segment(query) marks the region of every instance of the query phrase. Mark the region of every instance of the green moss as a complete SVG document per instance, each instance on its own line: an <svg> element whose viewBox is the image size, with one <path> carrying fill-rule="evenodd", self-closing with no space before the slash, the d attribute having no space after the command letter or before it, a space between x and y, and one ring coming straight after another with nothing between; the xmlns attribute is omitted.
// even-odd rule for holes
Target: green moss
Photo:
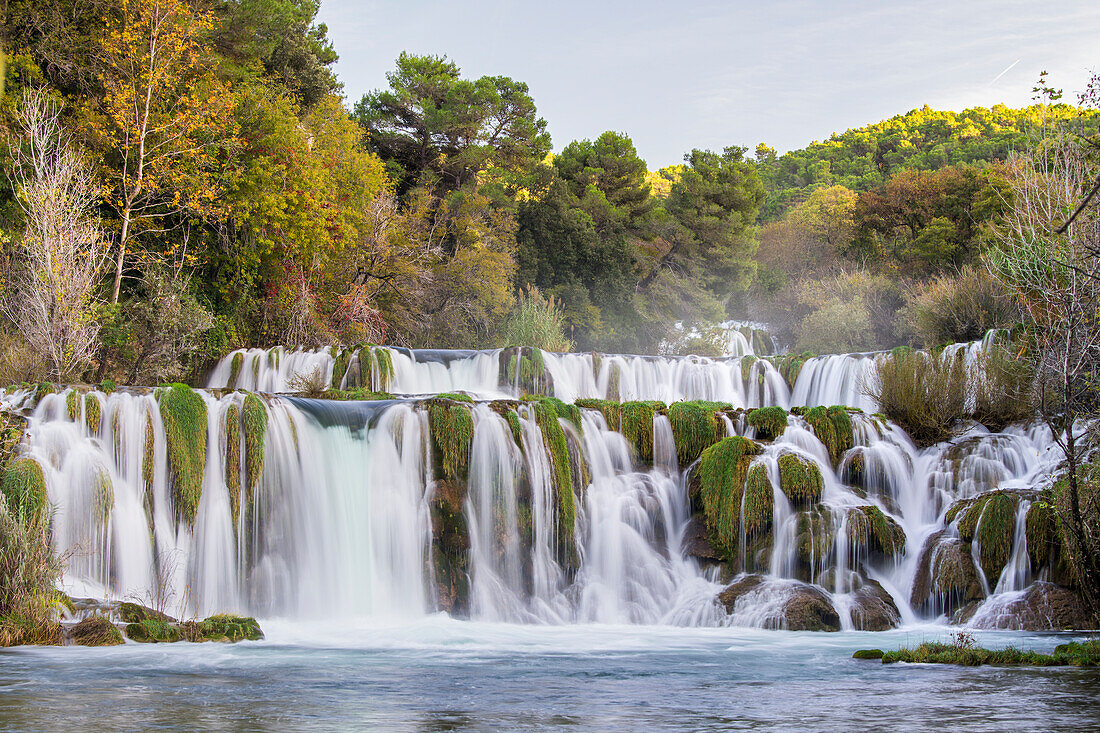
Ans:
<svg viewBox="0 0 1100 733"><path fill-rule="evenodd" d="M99 389L105 394L110 394L114 392L117 387L116 383L110 379L105 379L99 384Z"/></svg>
<svg viewBox="0 0 1100 733"><path fill-rule="evenodd" d="M906 539L904 531L897 522L884 514L878 507L871 505L864 505L848 511L847 534L850 542L855 545L892 558L904 551Z"/></svg>
<svg viewBox="0 0 1100 733"><path fill-rule="evenodd" d="M703 451L725 436L724 426L718 416L719 411L731 408L728 404L701 401L676 402L666 409L671 426L676 447L678 460L681 466L686 466L695 461Z"/></svg>
<svg viewBox="0 0 1100 733"><path fill-rule="evenodd" d="M1039 500L1032 503L1029 508L1026 516L1025 531L1029 557L1033 566L1037 568L1047 563L1053 554L1054 546L1056 541L1054 516L1051 506L1047 501Z"/></svg>
<svg viewBox="0 0 1100 733"><path fill-rule="evenodd" d="M180 630L175 626L163 620L151 619L145 619L139 622L127 624L125 628L125 635L132 640L141 643L171 643L181 641L183 636Z"/></svg>
<svg viewBox="0 0 1100 733"><path fill-rule="evenodd" d="M387 348L376 346L368 346L359 350L360 383L363 387L384 391L388 389L394 375L394 369L392 359L392 355Z"/></svg>
<svg viewBox="0 0 1100 733"><path fill-rule="evenodd" d="M57 392L57 388L54 384L47 382L42 382L37 385L35 391L35 398L36 404L42 400L47 394L53 394Z"/></svg>
<svg viewBox="0 0 1100 733"><path fill-rule="evenodd" d="M155 458L155 432L151 413L146 413L146 417L143 447L142 477L148 491L151 486L154 478Z"/></svg>
<svg viewBox="0 0 1100 733"><path fill-rule="evenodd" d="M884 655L883 651L879 649L864 649L862 650L857 650L853 655L853 659L870 660L881 660Z"/></svg>
<svg viewBox="0 0 1100 733"><path fill-rule="evenodd" d="M517 446L522 447L522 434L523 432L521 422L518 413L513 409L504 412L503 416L507 422L511 431L514 441Z"/></svg>
<svg viewBox="0 0 1100 733"><path fill-rule="evenodd" d="M606 393L607 399L617 401L620 399L621 373L621 365L617 362L612 361L609 365L608 376L608 385Z"/></svg>
<svg viewBox="0 0 1100 733"><path fill-rule="evenodd" d="M159 407L166 434L168 460L171 471L171 492L177 520L184 521L190 526L194 525L201 496L206 459L207 437L207 409L204 399L187 385L174 384L161 394Z"/></svg>
<svg viewBox="0 0 1100 733"><path fill-rule="evenodd" d="M239 525L240 509L241 469L241 425L240 410L236 404L232 404L227 408L224 427L226 444L225 467L225 478L230 501L234 528Z"/></svg>
<svg viewBox="0 0 1100 733"><path fill-rule="evenodd" d="M226 386L231 389L235 388L243 363L244 356L243 352L236 352L231 358L230 375Z"/></svg>
<svg viewBox="0 0 1100 733"><path fill-rule="evenodd" d="M102 415L100 402L94 394L89 393L84 396L84 410L85 422L90 432L95 433L99 430Z"/></svg>
<svg viewBox="0 0 1100 733"><path fill-rule="evenodd" d="M348 348L339 350L333 348L335 358L334 363L331 380L331 387L334 389L339 389L350 364L351 352Z"/></svg>
<svg viewBox="0 0 1100 733"><path fill-rule="evenodd" d="M254 355L251 360L251 368L253 380L253 384L258 384L259 378L260 360Z"/></svg>
<svg viewBox="0 0 1100 733"><path fill-rule="evenodd" d="M845 453L853 447L854 441L852 423L848 408L841 406L832 406L827 409L827 414L833 424L836 443L835 454L832 454L834 465L838 464Z"/></svg>
<svg viewBox="0 0 1100 733"><path fill-rule="evenodd" d="M28 458L17 458L6 467L0 487L11 514L24 524L42 517L47 505L47 492L43 469L36 460Z"/></svg>
<svg viewBox="0 0 1100 733"><path fill-rule="evenodd" d="M114 505L114 494L113 485L109 473L102 467L96 469L95 481L93 489L93 506L96 518L101 524L105 524Z"/></svg>
<svg viewBox="0 0 1100 733"><path fill-rule="evenodd" d="M760 448L753 442L743 437L736 436L725 438L702 452L696 473L698 486L697 493L701 501L705 521L712 546L732 564L736 562L738 552L740 511L746 477L752 457L760 453Z"/></svg>
<svg viewBox="0 0 1100 733"><path fill-rule="evenodd" d="M622 412L620 403L611 400L593 399L577 399L574 404L579 408L590 409L596 409L600 411L604 418L608 428L613 431L621 432L621 423Z"/></svg>
<svg viewBox="0 0 1100 733"><path fill-rule="evenodd" d="M437 477L455 480L465 480L468 472L469 455L473 432L473 420L470 406L464 401L459 401L443 394L427 401L429 421L434 453L437 458L442 473Z"/></svg>
<svg viewBox="0 0 1100 733"><path fill-rule="evenodd" d="M204 640L235 643L244 640L255 641L265 638L256 620L250 617L244 617L226 614L219 614L205 619L199 623L199 631Z"/></svg>
<svg viewBox="0 0 1100 733"><path fill-rule="evenodd" d="M845 483L856 486L864 486L865 482L865 457L863 451L852 452L844 461L843 465L842 476Z"/></svg>
<svg viewBox="0 0 1100 733"><path fill-rule="evenodd" d="M904 648L883 654L882 663L887 664L899 662L949 664L965 666L980 666L984 665L1003 666L1100 666L1100 641L1092 640L1081 643L1073 643L1056 647L1054 654L1048 655L1012 647L996 650L985 649L965 643L948 644L936 642L925 642L914 648Z"/></svg>
<svg viewBox="0 0 1100 733"><path fill-rule="evenodd" d="M573 474L566 437L559 421L554 402L550 400L540 400L534 405L536 421L542 432L544 442L550 455L554 474L558 503L559 547L567 551L572 545L575 521L575 516Z"/></svg>
<svg viewBox="0 0 1100 733"><path fill-rule="evenodd" d="M255 394L248 394L244 399L241 412L242 427L245 445L245 487L250 503L264 471L265 438L267 430L268 416L266 407L261 399Z"/></svg>
<svg viewBox="0 0 1100 733"><path fill-rule="evenodd" d="M580 408L574 404L568 404L559 399L550 397L535 397L529 395L525 397L525 401L536 401L545 404L555 411L557 417L564 419L573 424L578 431L582 431L583 428Z"/></svg>
<svg viewBox="0 0 1100 733"><path fill-rule="evenodd" d="M323 399L337 401L367 401L390 400L394 399L394 395L383 392L378 392L363 388L359 388L348 390L326 390L323 395Z"/></svg>
<svg viewBox="0 0 1100 733"><path fill-rule="evenodd" d="M991 586L995 585L1010 557L1015 533L1019 496L1006 493L997 493L990 496L984 503L984 508L977 526L977 539L980 545L980 561L987 580Z"/></svg>
<svg viewBox="0 0 1100 733"><path fill-rule="evenodd" d="M809 424L818 438L827 448L831 460L834 466L838 465L845 452L853 446L853 434L850 416L846 407L839 406L829 407L818 406L806 410L803 415L803 419Z"/></svg>
<svg viewBox="0 0 1100 733"><path fill-rule="evenodd" d="M778 457L780 480L780 488L790 501L796 505L803 505L819 501L823 488L823 478L817 465L812 461L793 453L784 453Z"/></svg>
<svg viewBox="0 0 1100 733"><path fill-rule="evenodd" d="M462 402L467 403L472 403L474 402L473 398L466 394L460 393L441 393L435 396L438 399L442 399Z"/></svg>
<svg viewBox="0 0 1100 733"><path fill-rule="evenodd" d="M836 540L832 515L828 508L819 506L799 513L797 529L798 533L797 541L800 560L809 565L819 565L832 556L833 545Z"/></svg>
<svg viewBox="0 0 1100 733"><path fill-rule="evenodd" d="M70 389L66 395L66 413L69 420L74 421L79 417L79 396L75 389Z"/></svg>
<svg viewBox="0 0 1100 733"><path fill-rule="evenodd" d="M654 401L622 402L620 408L621 433L634 448L640 460L646 463L651 463L653 458L653 417L657 411L665 409L664 403Z"/></svg>
<svg viewBox="0 0 1100 733"><path fill-rule="evenodd" d="M741 371L742 380L747 383L750 380L751 376L752 367L758 360L756 356L749 355L741 358L739 363Z"/></svg>
<svg viewBox="0 0 1100 733"><path fill-rule="evenodd" d="M766 466L759 462L751 465L748 471L745 486L743 501L743 525L747 536L755 536L766 530L771 524L773 516L774 496L773 489L770 482Z"/></svg>
<svg viewBox="0 0 1100 733"><path fill-rule="evenodd" d="M761 439L774 440L780 436L788 425L787 412L781 407L773 406L753 409L748 412L747 417L748 424L755 428Z"/></svg>

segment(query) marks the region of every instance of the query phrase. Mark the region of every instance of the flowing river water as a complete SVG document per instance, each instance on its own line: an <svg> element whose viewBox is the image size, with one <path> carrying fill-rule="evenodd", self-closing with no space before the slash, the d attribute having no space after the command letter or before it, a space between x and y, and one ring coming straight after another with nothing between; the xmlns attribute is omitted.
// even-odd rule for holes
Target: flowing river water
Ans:
<svg viewBox="0 0 1100 733"><path fill-rule="evenodd" d="M851 660L851 651L945 640L949 620L966 623L982 644L1049 650L1073 636L1019 630L1058 623L1041 603L1059 579L1030 530L1038 489L1058 460L1051 434L1041 426L1016 425L994 434L977 424L953 442L919 450L902 430L876 416L863 388L875 371L875 355L816 356L789 381L742 336L729 359L535 353L536 369L524 369L522 353L388 349L240 351L222 360L196 398L206 416L192 437L204 454L196 476L202 493L189 520L176 504L163 392L4 394L4 405L29 416L24 456L42 465L52 507L54 544L69 556L63 587L73 596L146 601L184 618L228 611L257 615L268 637L260 643L0 650L0 730L108 729L649 730L911 730L1100 729L1100 675L1089 670L969 669L897 666ZM639 428L594 403L547 417L546 404L516 400L534 391L563 400L706 400L731 406L714 414L718 431L753 446L725 566L691 547L701 502L675 409L650 408ZM748 422L744 408L843 405L850 446L802 409L771 440ZM341 402L275 395L314 370L325 384L387 390L393 399ZM469 415L468 443L457 459L440 429L439 414ZM836 633L791 631L793 609L809 602ZM811 499L789 492L784 472L792 465L821 478ZM265 427L254 443L246 433L250 412L260 411ZM470 395L470 404L422 398L458 389ZM974 359L980 343L951 348L945 358ZM719 596L730 582L748 580L737 596ZM225 388L266 392L261 400ZM461 460L461 483L450 464Z"/></svg>

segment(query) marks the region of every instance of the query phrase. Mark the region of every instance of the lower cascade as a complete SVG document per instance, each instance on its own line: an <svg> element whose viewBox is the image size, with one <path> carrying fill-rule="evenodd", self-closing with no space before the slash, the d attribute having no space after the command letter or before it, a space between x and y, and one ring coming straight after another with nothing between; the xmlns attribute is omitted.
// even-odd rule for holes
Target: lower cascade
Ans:
<svg viewBox="0 0 1100 733"><path fill-rule="evenodd" d="M587 623L879 630L935 618L985 628L1063 628L1080 610L1068 591L1049 511L1037 498L1037 483L1058 460L1046 427L1016 425L994 434L976 424L957 440L919 450L899 427L855 407L746 407L723 402L636 402L538 397L475 400L461 394L350 402L173 387L152 390L7 392L3 406L27 415L28 428L20 459L39 465L52 513L52 542L66 560L65 589L70 595L131 600L197 617L227 611L270 617L407 617L443 611L460 618L533 624ZM495 354L485 376L496 378Z"/></svg>

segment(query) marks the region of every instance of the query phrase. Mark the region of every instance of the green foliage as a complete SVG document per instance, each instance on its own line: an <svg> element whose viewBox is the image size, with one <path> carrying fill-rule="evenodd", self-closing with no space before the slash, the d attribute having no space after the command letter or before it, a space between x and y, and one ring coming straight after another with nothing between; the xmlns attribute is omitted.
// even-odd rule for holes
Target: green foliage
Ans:
<svg viewBox="0 0 1100 733"><path fill-rule="evenodd" d="M234 529L239 525L240 509L241 467L241 423L240 410L236 404L230 404L226 411L224 430L226 444L225 467L225 478L230 500Z"/></svg>
<svg viewBox="0 0 1100 733"><path fill-rule="evenodd" d="M99 390L105 394L110 394L116 390L117 386L113 380L105 379L100 382L99 386Z"/></svg>
<svg viewBox="0 0 1100 733"><path fill-rule="evenodd" d="M29 458L16 458L4 470L3 479L0 487L11 515L19 522L25 524L40 520L45 517L48 503L46 483L42 467L36 460Z"/></svg>
<svg viewBox="0 0 1100 733"><path fill-rule="evenodd" d="M739 364L741 371L742 382L749 382L751 375L752 367L756 362L758 360L756 356L748 355L740 358Z"/></svg>
<svg viewBox="0 0 1100 733"><path fill-rule="evenodd" d="M505 321L504 336L507 344L513 346L522 346L554 352L567 352L572 350L573 343L564 336L564 312L553 296L545 299L536 286L529 285L519 298L516 308Z"/></svg>
<svg viewBox="0 0 1100 733"><path fill-rule="evenodd" d="M99 429L101 420L101 405L97 397L91 393L83 395L85 422L90 432L97 433Z"/></svg>
<svg viewBox="0 0 1100 733"><path fill-rule="evenodd" d="M226 386L231 389L235 388L243 363L244 356L244 352L238 352L233 354L230 363L230 375Z"/></svg>
<svg viewBox="0 0 1100 733"><path fill-rule="evenodd" d="M974 395L973 418L993 431L1000 431L1013 422L1023 421L1035 416L1035 402L1033 392L1035 373L1032 361L1023 354L1016 355L1009 351L1009 346L995 343L982 351L969 371L969 385Z"/></svg>
<svg viewBox="0 0 1100 733"><path fill-rule="evenodd" d="M907 296L907 305L900 315L910 324L914 337L927 348L933 348L947 344L979 340L991 329L1008 327L1019 320L1019 314L1006 294L1002 285L991 275L986 267L967 264L954 273L942 274L917 286Z"/></svg>
<svg viewBox="0 0 1100 733"><path fill-rule="evenodd" d="M878 359L877 379L867 389L886 416L904 428L918 446L927 446L950 438L954 433L956 423L966 415L967 373L965 359L909 351L896 353Z"/></svg>
<svg viewBox="0 0 1100 733"><path fill-rule="evenodd" d="M573 475L568 446L565 434L559 422L559 414L556 406L562 404L558 400L544 399L534 403L535 417L542 433L544 442L550 455L554 473L558 504L558 525L559 547L565 550L572 547L575 522L575 505Z"/></svg>
<svg viewBox="0 0 1100 733"><path fill-rule="evenodd" d="M245 487L251 504L263 472L264 465L265 441L268 419L267 409L260 397L251 393L244 397L241 412L241 417L245 446Z"/></svg>
<svg viewBox="0 0 1100 733"><path fill-rule="evenodd" d="M1100 641L1092 640L1084 642L1075 642L1057 646L1051 655L1009 647L997 650L985 649L966 644L933 642L925 642L914 648L902 648L882 655L882 663L887 664L899 662L949 664L968 666L992 665L997 666L1068 666L1091 667L1100 666Z"/></svg>
<svg viewBox="0 0 1100 733"><path fill-rule="evenodd" d="M747 419L749 425L755 428L762 440L774 440L780 436L788 425L787 412L781 407L774 406L753 409L748 412Z"/></svg>
<svg viewBox="0 0 1100 733"><path fill-rule="evenodd" d="M177 521L185 521L189 527L194 525L203 486L203 478L206 460L207 436L207 409L204 399L189 387L182 384L173 384L170 388L161 393L159 407L166 434L168 460L170 468L171 493Z"/></svg>
<svg viewBox="0 0 1100 733"><path fill-rule="evenodd" d="M750 440L737 436L725 438L703 452L696 472L698 491L711 544L732 565L737 559L742 498L747 475L752 458L760 453L760 448Z"/></svg>
<svg viewBox="0 0 1100 733"><path fill-rule="evenodd" d="M814 462L793 453L783 453L778 459L781 489L793 505L803 505L817 502L820 498L823 488L823 479L819 468Z"/></svg>
<svg viewBox="0 0 1100 733"><path fill-rule="evenodd" d="M697 459L701 452L725 436L725 428L718 416L719 411L732 408L727 404L701 401L676 402L666 409L671 426L676 447L679 464L685 467Z"/></svg>
<svg viewBox="0 0 1100 733"><path fill-rule="evenodd" d="M125 626L125 635L133 641L141 643L173 643L183 640L183 634L178 627L163 620L148 618L136 623L130 623Z"/></svg>
<svg viewBox="0 0 1100 733"><path fill-rule="evenodd" d="M70 629L69 635L75 645L95 647L120 645L125 643L122 635L118 628L107 619L99 616L93 616L82 620Z"/></svg>
<svg viewBox="0 0 1100 733"><path fill-rule="evenodd" d="M883 651L879 649L864 649L862 650L857 650L853 655L853 659L872 660L881 660L884 655Z"/></svg>
<svg viewBox="0 0 1100 733"><path fill-rule="evenodd" d="M262 640L264 636L256 620L250 617L245 617L228 614L219 614L207 618L199 623L199 632L204 640L234 643L244 640L255 641Z"/></svg>
<svg viewBox="0 0 1100 733"><path fill-rule="evenodd" d="M358 353L360 372L360 383L364 388L377 389L384 391L388 388L394 376L394 369L391 352L386 348L377 346L370 346L360 349ZM375 383L375 374L377 374L377 383Z"/></svg>
<svg viewBox="0 0 1100 733"><path fill-rule="evenodd" d="M468 397L460 401L457 395L441 395L427 401L430 431L432 436L433 452L439 462L441 473L439 477L451 480L465 480L468 470L470 447L473 435L473 419Z"/></svg>
<svg viewBox="0 0 1100 733"><path fill-rule="evenodd" d="M904 552L906 540L904 530L891 518L885 515L877 506L866 505L849 510L847 518L847 537L854 546L866 548L871 551L880 553L888 557L894 557Z"/></svg>
<svg viewBox="0 0 1100 733"><path fill-rule="evenodd" d="M339 389L346 374L349 366L352 354L352 350L348 349L341 349L337 347L332 347L334 359L334 363L331 381L331 385L332 389Z"/></svg>
<svg viewBox="0 0 1100 733"><path fill-rule="evenodd" d="M1029 558L1033 567L1040 567L1047 564L1050 560L1057 542L1056 533L1056 518L1049 501L1041 500L1032 502L1026 515L1025 526L1025 533Z"/></svg>
<svg viewBox="0 0 1100 733"><path fill-rule="evenodd" d="M747 474L742 505L743 524L746 535L750 537L758 535L769 527L772 521L774 502L774 495L772 486L768 476L767 468L763 463L757 462L751 465Z"/></svg>
<svg viewBox="0 0 1100 733"><path fill-rule="evenodd" d="M980 561L987 580L991 586L995 585L1010 557L1015 536L1017 513L1020 498L1017 493L994 491L958 503L949 510L947 522L958 520L957 526L960 537L966 542L977 540L980 546Z"/></svg>
<svg viewBox="0 0 1100 733"><path fill-rule="evenodd" d="M653 459L653 419L656 412L666 409L665 403L655 401L637 401L620 403L620 431L633 448L641 461L647 463L651 463Z"/></svg>
<svg viewBox="0 0 1100 733"><path fill-rule="evenodd" d="M604 418L608 428L613 431L621 432L622 428L622 408L621 403L610 400L594 399L584 398L576 400L574 404L579 408L588 409L595 409L600 411Z"/></svg>
<svg viewBox="0 0 1100 733"><path fill-rule="evenodd" d="M70 421L76 421L79 415L80 395L75 389L70 389L66 394L66 415Z"/></svg>

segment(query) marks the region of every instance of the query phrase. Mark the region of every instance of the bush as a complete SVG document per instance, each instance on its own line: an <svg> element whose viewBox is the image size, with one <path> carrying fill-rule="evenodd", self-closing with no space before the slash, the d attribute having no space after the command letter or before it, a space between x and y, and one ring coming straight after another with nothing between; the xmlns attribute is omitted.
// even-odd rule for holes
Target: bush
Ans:
<svg viewBox="0 0 1100 733"><path fill-rule="evenodd" d="M964 359L960 356L938 355L904 350L878 358L876 375L863 387L864 391L878 402L881 412L902 427L919 446L928 446L950 438L955 432L955 425L966 415L967 371Z"/></svg>
<svg viewBox="0 0 1100 733"><path fill-rule="evenodd" d="M505 321L504 336L507 345L531 347L553 352L567 352L572 350L573 342L564 336L564 311L554 297L544 298L536 286L528 285L526 291L521 294L515 308Z"/></svg>
<svg viewBox="0 0 1100 733"><path fill-rule="evenodd" d="M979 340L991 329L1009 326L1019 320L1019 315L1009 299L1004 297L1003 288L985 268L966 265L954 274L944 274L918 286L907 294L908 303L899 315L899 330L910 334L927 348L953 343Z"/></svg>
<svg viewBox="0 0 1100 733"><path fill-rule="evenodd" d="M61 628L54 618L53 608L56 596L56 585L61 575L62 561L53 553L49 539L49 518L40 514L28 516L21 523L8 509L6 502L0 502L0 646L36 643L56 644L61 642Z"/></svg>
<svg viewBox="0 0 1100 733"><path fill-rule="evenodd" d="M287 385L290 391L305 397L314 398L321 398L329 388L329 383L321 367L317 367L309 373L295 373L288 381Z"/></svg>
<svg viewBox="0 0 1100 733"><path fill-rule="evenodd" d="M975 363L968 380L974 396L974 418L993 431L999 431L1009 424L1030 418L1036 412L1033 396L1034 370L1031 361L1022 356L1012 355L1005 346L994 344L981 353Z"/></svg>

